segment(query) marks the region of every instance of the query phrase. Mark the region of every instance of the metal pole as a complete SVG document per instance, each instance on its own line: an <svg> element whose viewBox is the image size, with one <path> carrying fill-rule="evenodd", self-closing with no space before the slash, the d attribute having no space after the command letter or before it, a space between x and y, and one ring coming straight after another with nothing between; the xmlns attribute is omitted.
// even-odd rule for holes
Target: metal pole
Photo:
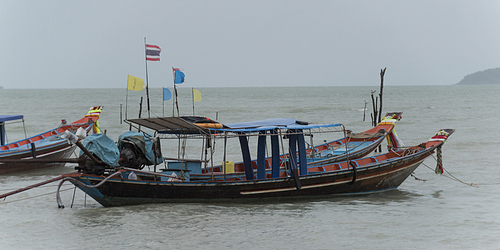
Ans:
<svg viewBox="0 0 500 250"><path fill-rule="evenodd" d="M126 98L125 113L125 118L127 121L128 116L127 118L128 108L128 76L127 78L127 83Z"/></svg>
<svg viewBox="0 0 500 250"><path fill-rule="evenodd" d="M223 164L224 180L226 180L226 176L227 162L226 154L227 152L227 132L224 132L224 147Z"/></svg>
<svg viewBox="0 0 500 250"><path fill-rule="evenodd" d="M172 107L172 117L176 116L175 115L175 104L177 101L177 92L175 82L175 76L174 69L172 66L173 78L173 82L174 94L174 98L171 99L173 100Z"/></svg>
<svg viewBox="0 0 500 250"><path fill-rule="evenodd" d="M192 88L192 97L193 111L193 117L195 115L195 111L194 96L194 88Z"/></svg>

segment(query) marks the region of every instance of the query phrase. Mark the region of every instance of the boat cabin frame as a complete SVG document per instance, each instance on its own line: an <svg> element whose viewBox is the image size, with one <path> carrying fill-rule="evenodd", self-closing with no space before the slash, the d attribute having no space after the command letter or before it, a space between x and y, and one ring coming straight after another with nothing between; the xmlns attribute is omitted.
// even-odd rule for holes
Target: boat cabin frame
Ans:
<svg viewBox="0 0 500 250"><path fill-rule="evenodd" d="M227 155L228 139L237 138L243 161L245 176L245 180L257 180L266 179L266 165L271 164L271 178L280 178L280 169L284 163L289 175L308 175L307 156L314 147L313 135L331 133L342 133L346 138L347 132L343 124L310 124L293 119L283 118L268 119L250 122L230 124L215 126L211 123L191 123L188 118L180 117L162 117L157 118L130 119L125 121L140 130L144 127L155 131L154 136L161 140L178 140L178 147L177 158L166 158L167 160L190 161L199 161L205 164L205 169L210 166L213 171L214 164L213 160L215 144L216 141L223 141L224 152L222 162L227 163ZM193 139L202 141L202 159L198 160L187 160L184 153L186 140L193 140ZM256 161L251 156L249 140L256 137L257 150ZM310 139L310 143L306 143L306 137ZM226 168L223 168L224 176L226 175ZM270 153L266 151L270 144ZM256 175L254 171L254 164L256 164Z"/></svg>

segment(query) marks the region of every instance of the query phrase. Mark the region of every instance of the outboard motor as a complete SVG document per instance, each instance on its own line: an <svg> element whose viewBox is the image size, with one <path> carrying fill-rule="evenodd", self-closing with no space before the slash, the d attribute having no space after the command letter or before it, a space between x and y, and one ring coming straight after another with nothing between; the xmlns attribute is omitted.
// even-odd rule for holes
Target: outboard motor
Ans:
<svg viewBox="0 0 500 250"><path fill-rule="evenodd" d="M78 165L75 169L81 172L91 174L101 175L105 172L109 172L116 171L116 168L123 167L137 169L141 169L146 165L156 165L163 161L159 141L147 134L129 131L121 135L116 143L104 134L94 134L86 137L82 144L86 152L80 151L80 161Z"/></svg>
<svg viewBox="0 0 500 250"><path fill-rule="evenodd" d="M87 174L103 175L106 170L111 168L103 162L102 161L98 162L95 161L85 154L82 154L79 158L80 160L78 164L78 167L74 167L76 171L86 174ZM100 160L99 158L94 155L94 157Z"/></svg>
<svg viewBox="0 0 500 250"><path fill-rule="evenodd" d="M127 139L123 139L121 142L121 146L119 162L120 166L137 169L141 170L148 162L143 152L138 147L134 142Z"/></svg>
<svg viewBox="0 0 500 250"><path fill-rule="evenodd" d="M120 152L119 165L123 167L138 169L142 169L146 165L154 165L158 164L163 161L161 154L161 149L159 144L159 140L157 140L148 134L130 131L123 134L119 137L117 145Z"/></svg>

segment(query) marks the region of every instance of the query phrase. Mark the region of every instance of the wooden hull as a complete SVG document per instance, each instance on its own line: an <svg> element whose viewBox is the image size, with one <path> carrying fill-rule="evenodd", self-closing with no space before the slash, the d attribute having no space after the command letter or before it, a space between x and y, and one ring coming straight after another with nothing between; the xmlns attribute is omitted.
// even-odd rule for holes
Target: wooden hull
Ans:
<svg viewBox="0 0 500 250"><path fill-rule="evenodd" d="M23 150L13 155L11 154L0 154L0 162L5 161L19 161L16 163L0 163L0 174L6 174L26 171L45 168L54 167L60 167L65 165L65 163L44 163L40 162L30 163L20 161L23 159L33 159L31 149L27 150ZM70 144L66 141L60 141L59 143L42 148L37 149L36 152L37 159L41 159L44 161L56 161L60 159L69 158L74 151L76 146Z"/></svg>
<svg viewBox="0 0 500 250"><path fill-rule="evenodd" d="M85 188L78 184L75 180L91 185L95 185L104 180L104 177L79 174L68 176L70 181L93 198L103 206L117 206L150 203L185 202L209 202L214 200L227 199L231 200L238 199L260 199L265 198L309 196L376 192L396 188L418 167L425 158L431 154L433 149L429 149L408 157L369 164L356 170L350 169L312 174L299 177L301 188L297 189L297 184L293 178L283 178L254 181L226 182L179 182L132 180L120 178L112 178L106 181L100 186L96 188Z"/></svg>

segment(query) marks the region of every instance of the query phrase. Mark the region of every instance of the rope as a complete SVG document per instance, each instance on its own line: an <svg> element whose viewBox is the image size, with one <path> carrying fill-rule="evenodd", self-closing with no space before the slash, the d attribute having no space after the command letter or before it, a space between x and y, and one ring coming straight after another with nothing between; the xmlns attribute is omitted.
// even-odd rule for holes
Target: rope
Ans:
<svg viewBox="0 0 500 250"><path fill-rule="evenodd" d="M424 182L427 181L427 180L416 177L416 176L412 171L411 175L415 180Z"/></svg>
<svg viewBox="0 0 500 250"><path fill-rule="evenodd" d="M435 169L435 173L438 174L443 174L444 170L443 171L442 154L442 150L440 145L438 148L437 146L436 152L437 160L436 158L437 164Z"/></svg>
<svg viewBox="0 0 500 250"><path fill-rule="evenodd" d="M475 187L477 187L477 184L471 183L467 183L463 181L456 177L452 174L446 169L443 167L444 172L442 173L446 172L449 176L445 175L442 176L445 177L455 181L459 182L468 186ZM429 166L424 163L421 163L426 167L434 172L436 171Z"/></svg>
<svg viewBox="0 0 500 250"><path fill-rule="evenodd" d="M66 177L62 179L58 186L57 190L56 199L58 204L58 208L64 208L64 206L60 197L60 188L65 181L67 180L71 180L75 182L77 184L84 187L89 188L96 188L100 186L106 182L106 181L115 176L122 173L122 171L120 171L110 175L96 185L88 185L84 183L79 181L76 179L72 177Z"/></svg>
<svg viewBox="0 0 500 250"><path fill-rule="evenodd" d="M53 191L53 192L46 193L30 197L20 199L16 200L9 201L5 202L0 202L0 204L4 204L16 202L30 199L39 197L48 195L53 194L57 191ZM67 191L72 189L72 187L70 187L70 188L62 190L60 191Z"/></svg>

